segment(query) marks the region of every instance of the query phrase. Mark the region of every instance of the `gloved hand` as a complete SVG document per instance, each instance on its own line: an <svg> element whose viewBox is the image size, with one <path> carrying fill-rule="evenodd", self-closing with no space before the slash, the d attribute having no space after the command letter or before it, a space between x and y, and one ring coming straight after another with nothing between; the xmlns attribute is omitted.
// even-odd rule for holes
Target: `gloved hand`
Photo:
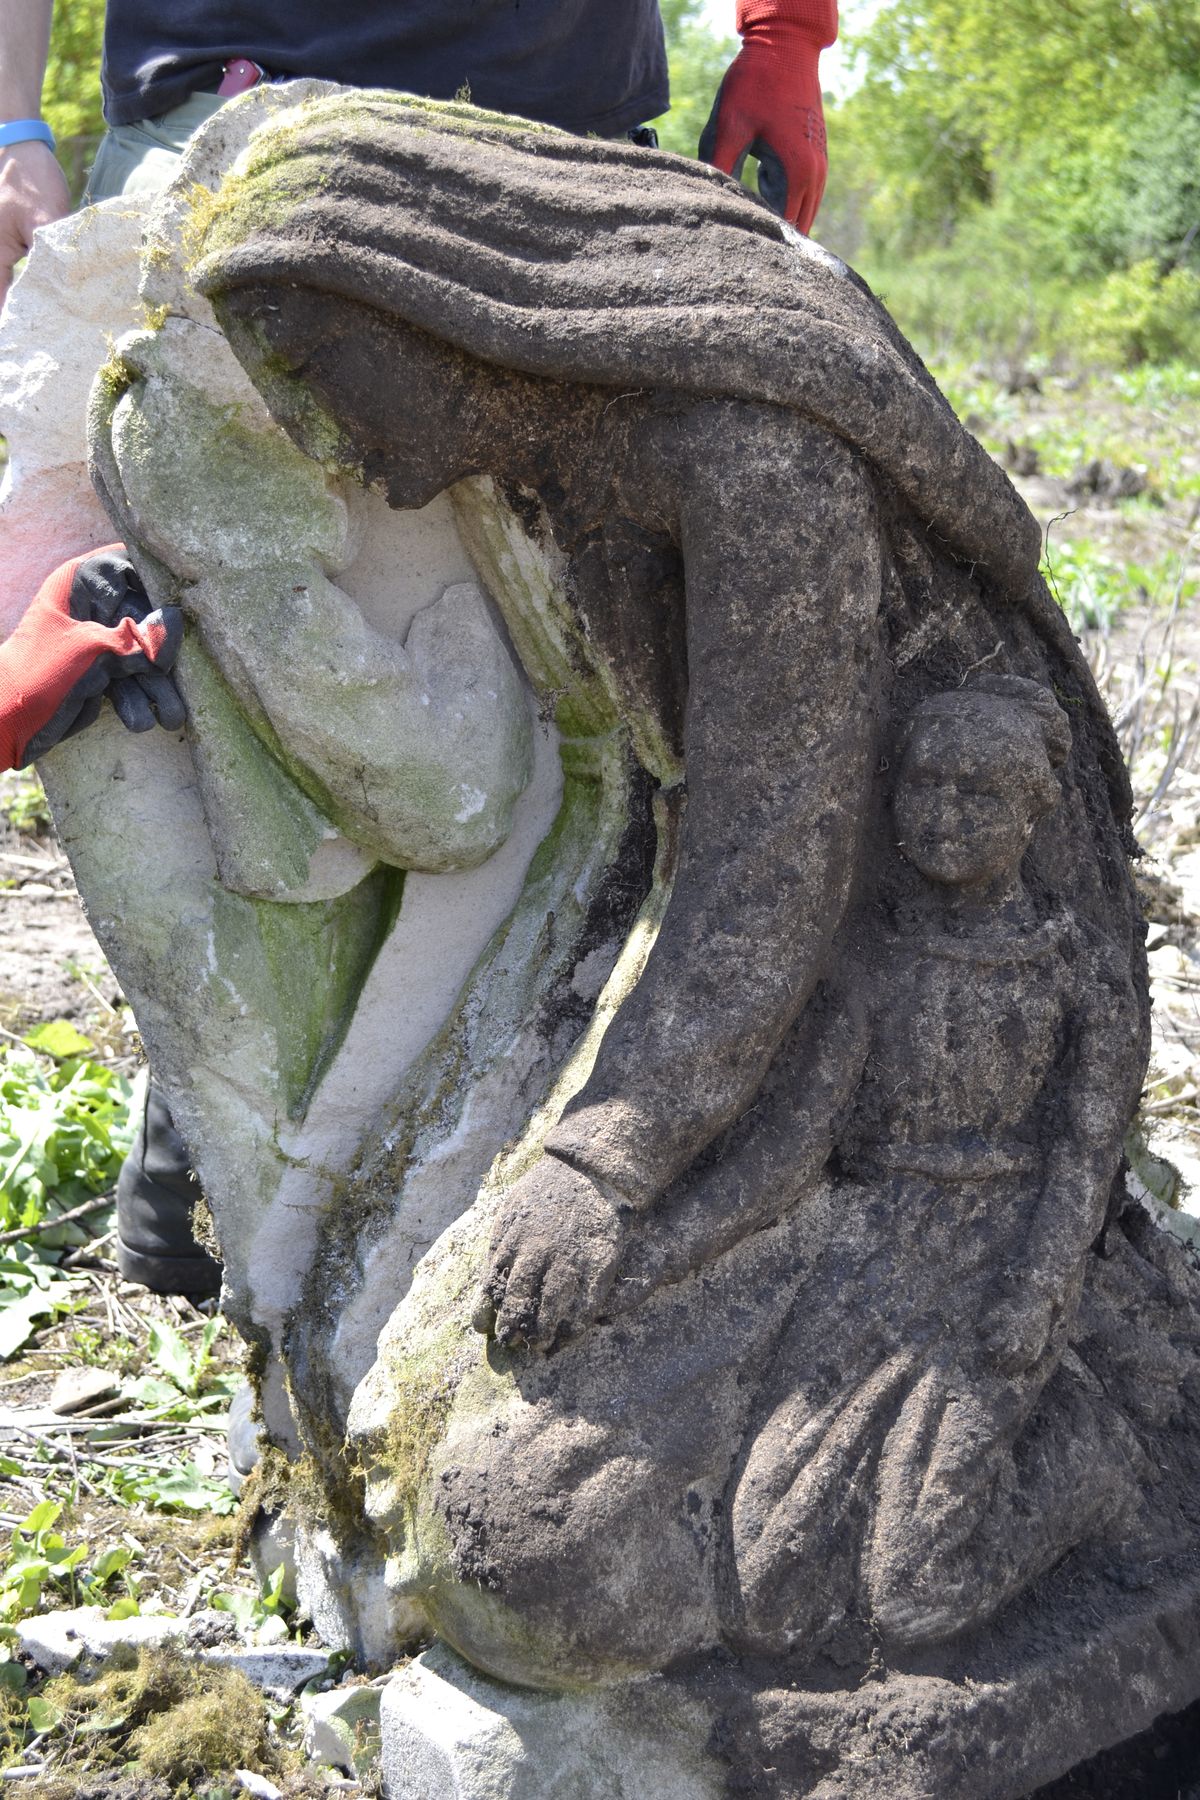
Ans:
<svg viewBox="0 0 1200 1800"><path fill-rule="evenodd" d="M169 675L182 639L182 614L176 606L153 611L141 582L120 543L70 559L48 577L11 636L0 647L0 769L22 767L95 720L107 691L123 724L132 731L150 730L156 722L173 731L185 723L183 700Z"/></svg>
<svg viewBox="0 0 1200 1800"><path fill-rule="evenodd" d="M812 227L823 194L827 170L826 138L818 67L820 50L836 41L838 27L837 0L738 0L737 26L744 45L724 77L699 144L700 158L739 178L747 153L759 159L758 185L761 196L771 208L807 233Z"/></svg>

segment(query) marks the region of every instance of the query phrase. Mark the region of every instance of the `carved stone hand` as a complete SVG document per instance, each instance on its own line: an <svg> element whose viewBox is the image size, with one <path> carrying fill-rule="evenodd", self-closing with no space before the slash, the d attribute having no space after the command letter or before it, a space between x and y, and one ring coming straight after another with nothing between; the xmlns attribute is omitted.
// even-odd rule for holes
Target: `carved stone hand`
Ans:
<svg viewBox="0 0 1200 1800"><path fill-rule="evenodd" d="M554 1157L545 1156L515 1185L500 1215L493 1238L489 1266L475 1315L476 1327L507 1345L548 1351L560 1335L576 1333L599 1314L613 1280L623 1236L618 1208L584 1175Z"/></svg>
<svg viewBox="0 0 1200 1800"><path fill-rule="evenodd" d="M1003 1286L995 1289L998 1298L981 1323L981 1340L986 1353L1000 1373L1011 1377L1019 1376L1033 1368L1046 1351L1060 1307L1060 1298L1056 1285L1043 1276L1023 1268L1010 1272Z"/></svg>

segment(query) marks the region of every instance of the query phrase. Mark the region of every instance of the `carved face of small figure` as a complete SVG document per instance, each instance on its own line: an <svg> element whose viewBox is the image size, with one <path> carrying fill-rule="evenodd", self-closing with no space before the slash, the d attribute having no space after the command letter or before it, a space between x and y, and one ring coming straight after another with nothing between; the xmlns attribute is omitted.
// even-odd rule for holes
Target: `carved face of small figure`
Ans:
<svg viewBox="0 0 1200 1800"><path fill-rule="evenodd" d="M913 714L894 798L897 840L903 854L928 880L947 887L977 887L1015 877L1037 820L1056 804L1060 790L1051 770L1064 756L1065 720L1055 702L1035 689L1037 705L1003 693L968 690L933 697ZM1034 686L1011 677L1007 685L1015 689Z"/></svg>

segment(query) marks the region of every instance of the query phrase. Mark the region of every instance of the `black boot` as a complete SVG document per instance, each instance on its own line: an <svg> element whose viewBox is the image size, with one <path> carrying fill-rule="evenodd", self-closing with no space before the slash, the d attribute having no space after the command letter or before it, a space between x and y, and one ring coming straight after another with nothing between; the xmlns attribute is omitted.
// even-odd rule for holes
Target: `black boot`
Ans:
<svg viewBox="0 0 1200 1800"><path fill-rule="evenodd" d="M159 1293L206 1297L219 1292L222 1265L198 1244L192 1232L192 1211L200 1193L185 1145L176 1131L162 1093L152 1081L148 1083L144 1113L134 1143L120 1171L117 1188L117 1261L122 1276Z"/></svg>

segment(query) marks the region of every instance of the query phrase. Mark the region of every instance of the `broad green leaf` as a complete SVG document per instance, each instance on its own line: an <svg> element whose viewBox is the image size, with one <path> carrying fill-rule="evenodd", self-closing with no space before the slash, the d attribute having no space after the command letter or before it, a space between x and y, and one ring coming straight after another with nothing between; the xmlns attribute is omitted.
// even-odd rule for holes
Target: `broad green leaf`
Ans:
<svg viewBox="0 0 1200 1800"><path fill-rule="evenodd" d="M87 1548L82 1544L72 1549L64 1545L59 1545L48 1549L47 1556L55 1574L75 1569L87 1558Z"/></svg>
<svg viewBox="0 0 1200 1800"><path fill-rule="evenodd" d="M133 1596L123 1596L107 1609L105 1616L107 1620L121 1620L141 1615L138 1601Z"/></svg>
<svg viewBox="0 0 1200 1800"><path fill-rule="evenodd" d="M18 1607L21 1613L28 1614L36 1610L40 1602L42 1586L41 1580L32 1576L20 1583L16 1590Z"/></svg>
<svg viewBox="0 0 1200 1800"><path fill-rule="evenodd" d="M283 1590L287 1574L287 1566L281 1563L272 1573L263 1590L262 1602L266 1611L273 1612L281 1609Z"/></svg>
<svg viewBox="0 0 1200 1800"><path fill-rule="evenodd" d="M76 1304L76 1294L83 1283L74 1279L48 1281L44 1286L35 1286L23 1295L12 1289L0 1289L0 1359L8 1359L27 1342L37 1328L40 1321L71 1309Z"/></svg>
<svg viewBox="0 0 1200 1800"><path fill-rule="evenodd" d="M26 1533L34 1534L48 1529L57 1522L63 1510L62 1504L48 1499L36 1504L18 1529Z"/></svg>
<svg viewBox="0 0 1200 1800"><path fill-rule="evenodd" d="M142 1406L155 1407L176 1402L180 1397L179 1389L176 1384L156 1376L142 1376L128 1386L127 1393Z"/></svg>
<svg viewBox="0 0 1200 1800"><path fill-rule="evenodd" d="M27 1555L13 1560L4 1572L6 1580L20 1585L30 1579L44 1580L49 1577L51 1566L47 1558L36 1555Z"/></svg>
<svg viewBox="0 0 1200 1800"><path fill-rule="evenodd" d="M52 1051L71 1052L64 1061L49 1065L24 1048L0 1049L0 1229L17 1229L43 1223L48 1212L65 1211L112 1188L133 1133L129 1115L130 1083L120 1074L96 1062L76 1060L79 1044L65 1034L76 1029L59 1020L30 1034ZM103 1214L95 1214L86 1229L74 1225L41 1242L35 1256L44 1261L46 1248L61 1241L82 1241L104 1229Z"/></svg>
<svg viewBox="0 0 1200 1800"><path fill-rule="evenodd" d="M37 1143L40 1129L36 1120L23 1139L17 1141L17 1145L4 1168L0 1172L0 1193L8 1193L13 1187L17 1173Z"/></svg>
<svg viewBox="0 0 1200 1800"><path fill-rule="evenodd" d="M244 1631L251 1629L262 1620L263 1608L258 1596L243 1592L233 1593L222 1593L215 1594L209 1603L212 1609L230 1614L236 1619L240 1628Z"/></svg>
<svg viewBox="0 0 1200 1800"><path fill-rule="evenodd" d="M143 1470L131 1479L120 1477L120 1487L125 1496L165 1510L179 1508L191 1511L209 1511L223 1515L236 1511L237 1502L226 1481L205 1476L191 1464L184 1464L178 1469L165 1473Z"/></svg>
<svg viewBox="0 0 1200 1800"><path fill-rule="evenodd" d="M133 1551L124 1546L113 1546L97 1555L89 1568L89 1577L102 1585L127 1568L133 1557Z"/></svg>
<svg viewBox="0 0 1200 1800"><path fill-rule="evenodd" d="M38 1025L24 1035L23 1041L32 1048L59 1059L86 1054L95 1049L95 1044L67 1020L59 1019Z"/></svg>
<svg viewBox="0 0 1200 1800"><path fill-rule="evenodd" d="M195 1376L194 1362L187 1343L174 1328L164 1321L156 1321L151 1327L149 1335L149 1353L156 1366L185 1393L190 1392Z"/></svg>
<svg viewBox="0 0 1200 1800"><path fill-rule="evenodd" d="M29 1721L35 1732L40 1733L55 1730L62 1722L64 1715L61 1710L45 1698L34 1696L29 1699L27 1706Z"/></svg>

